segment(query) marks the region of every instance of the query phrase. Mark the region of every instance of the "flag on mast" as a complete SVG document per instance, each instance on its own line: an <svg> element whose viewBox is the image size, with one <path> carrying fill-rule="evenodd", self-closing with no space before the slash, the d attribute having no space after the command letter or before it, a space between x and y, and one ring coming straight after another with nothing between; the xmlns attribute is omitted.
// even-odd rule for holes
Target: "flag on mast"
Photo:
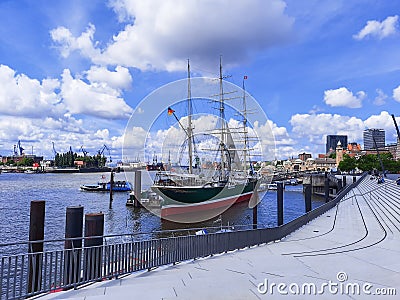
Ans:
<svg viewBox="0 0 400 300"><path fill-rule="evenodd" d="M168 107L168 115L171 115L175 112L172 108Z"/></svg>

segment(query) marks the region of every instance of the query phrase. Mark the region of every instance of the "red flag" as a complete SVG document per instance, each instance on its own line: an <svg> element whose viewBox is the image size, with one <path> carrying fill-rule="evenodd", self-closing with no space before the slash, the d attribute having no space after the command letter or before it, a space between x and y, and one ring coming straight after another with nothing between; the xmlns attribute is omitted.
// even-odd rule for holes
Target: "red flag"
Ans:
<svg viewBox="0 0 400 300"><path fill-rule="evenodd" d="M246 74L244 77L244 80L248 79L248 76Z"/></svg>
<svg viewBox="0 0 400 300"><path fill-rule="evenodd" d="M175 111L169 107L168 108L168 115L172 115Z"/></svg>

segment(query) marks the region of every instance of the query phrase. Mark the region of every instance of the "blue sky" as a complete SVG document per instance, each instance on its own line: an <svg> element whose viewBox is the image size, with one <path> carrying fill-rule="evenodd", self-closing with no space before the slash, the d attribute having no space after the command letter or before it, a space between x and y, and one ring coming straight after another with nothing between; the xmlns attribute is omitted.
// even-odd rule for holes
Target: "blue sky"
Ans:
<svg viewBox="0 0 400 300"><path fill-rule="evenodd" d="M362 142L362 131L366 128L385 128L387 142L395 142L395 132L390 113L399 116L400 88L400 36L399 25L400 3L396 1L247 0L193 1L172 0L160 1L119 0L101 1L22 1L0 1L0 155L10 155L14 144L19 140L28 153L33 146L34 153L51 157L53 140L58 151L68 151L70 144L76 151L82 146L93 155L104 143L113 149L113 155L120 156L124 131L130 115L144 97L161 86L186 77L186 60L190 57L193 76L217 76L219 55L223 57L225 74L232 75L227 80L240 86L243 76L247 74L246 90L256 99L267 115L270 127L275 136L277 158L288 158L304 151L316 154L324 152L327 134L347 134L350 141Z"/></svg>

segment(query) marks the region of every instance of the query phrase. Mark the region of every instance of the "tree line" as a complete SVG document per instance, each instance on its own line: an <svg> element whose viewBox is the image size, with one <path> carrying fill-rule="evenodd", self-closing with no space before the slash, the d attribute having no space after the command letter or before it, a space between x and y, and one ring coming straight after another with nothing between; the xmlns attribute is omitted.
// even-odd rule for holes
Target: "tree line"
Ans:
<svg viewBox="0 0 400 300"><path fill-rule="evenodd" d="M75 154L73 151L69 151L65 153L58 153L55 155L54 164L57 167L74 167L75 165L74 161L82 161L85 163L86 167L104 167L107 161L106 157L99 154L91 156L90 155L82 156L78 156L76 152Z"/></svg>
<svg viewBox="0 0 400 300"><path fill-rule="evenodd" d="M400 173L400 161L394 160L391 153L381 153L380 156L381 162L379 160L378 156L374 154L369 154L362 156L358 158L352 157L344 153L343 159L339 164L339 170L344 172L348 172L357 169L364 171L369 171L375 169L382 170L381 161L383 165L384 169L390 173Z"/></svg>

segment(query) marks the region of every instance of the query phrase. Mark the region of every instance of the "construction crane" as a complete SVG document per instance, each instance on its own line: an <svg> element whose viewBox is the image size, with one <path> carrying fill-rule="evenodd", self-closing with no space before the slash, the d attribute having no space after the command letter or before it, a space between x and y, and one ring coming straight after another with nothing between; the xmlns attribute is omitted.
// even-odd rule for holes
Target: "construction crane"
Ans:
<svg viewBox="0 0 400 300"><path fill-rule="evenodd" d="M104 144L98 151L98 155L102 156L105 150L107 150L110 158L109 161L112 162L110 149Z"/></svg>

